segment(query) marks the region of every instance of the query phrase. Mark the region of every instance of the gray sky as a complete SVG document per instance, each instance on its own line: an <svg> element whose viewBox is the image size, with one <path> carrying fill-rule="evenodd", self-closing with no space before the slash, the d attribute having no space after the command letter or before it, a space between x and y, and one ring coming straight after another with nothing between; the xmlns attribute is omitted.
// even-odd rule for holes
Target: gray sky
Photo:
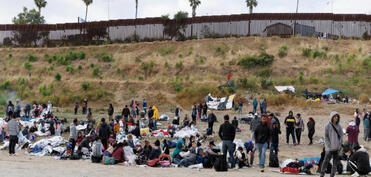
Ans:
<svg viewBox="0 0 371 177"><path fill-rule="evenodd" d="M330 12L339 13L356 13L371 14L371 0L300 0L299 8L299 12L324 13ZM110 10L110 19L121 19L134 18L135 14L135 0L93 0L93 4L89 6L88 21L108 20L108 6ZM46 8L42 9L42 15L45 16L47 23L55 23L76 22L78 17L85 18L85 6L82 0L48 0ZM166 14L172 15L181 10L191 13L188 0L139 0L138 18L151 17L157 17ZM248 13L248 9L246 7L245 0L201 0L201 4L197 10L197 16L208 15L222 15ZM34 0L0 0L0 24L7 24L12 23L12 18L22 11L23 7L32 8L36 8L34 4ZM277 13L282 12L295 12L296 4L296 0L258 0L258 5L253 12ZM110 6L107 5L110 1Z"/></svg>

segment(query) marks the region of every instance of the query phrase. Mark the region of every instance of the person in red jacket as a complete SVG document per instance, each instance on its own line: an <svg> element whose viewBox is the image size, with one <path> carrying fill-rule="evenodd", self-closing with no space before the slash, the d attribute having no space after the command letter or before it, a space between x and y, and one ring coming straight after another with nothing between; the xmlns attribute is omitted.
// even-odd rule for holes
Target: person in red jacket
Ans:
<svg viewBox="0 0 371 177"><path fill-rule="evenodd" d="M358 142L359 128L353 120L351 123L350 121L348 128L347 126L346 132L348 136L348 143L351 145L352 149L357 146L358 146Z"/></svg>
<svg viewBox="0 0 371 177"><path fill-rule="evenodd" d="M123 147L123 143L119 143L115 149L114 150L112 154L112 156L115 160L115 164L124 162L125 159Z"/></svg>

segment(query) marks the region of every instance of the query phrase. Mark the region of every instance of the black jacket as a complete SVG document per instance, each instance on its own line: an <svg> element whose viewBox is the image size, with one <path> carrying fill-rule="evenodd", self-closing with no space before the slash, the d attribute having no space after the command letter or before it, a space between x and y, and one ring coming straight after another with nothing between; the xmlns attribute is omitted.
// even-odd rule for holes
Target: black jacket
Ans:
<svg viewBox="0 0 371 177"><path fill-rule="evenodd" d="M314 132L315 130L315 126L314 122L309 121L307 124L308 131L310 132Z"/></svg>
<svg viewBox="0 0 371 177"><path fill-rule="evenodd" d="M274 143L279 143L279 137L280 131L278 127L276 128L272 128L271 133L271 142Z"/></svg>
<svg viewBox="0 0 371 177"><path fill-rule="evenodd" d="M128 117L130 115L130 111L129 108L124 108L122 112L122 115L126 117Z"/></svg>
<svg viewBox="0 0 371 177"><path fill-rule="evenodd" d="M114 108L113 107L109 107L108 111L108 115L111 116L112 116L114 112Z"/></svg>
<svg viewBox="0 0 371 177"><path fill-rule="evenodd" d="M256 127L255 132L254 134L256 143L261 144L265 144L263 143L269 142L271 135L271 129L270 129L268 124L266 123L265 125L259 124L257 128Z"/></svg>
<svg viewBox="0 0 371 177"><path fill-rule="evenodd" d="M234 119L232 120L232 124L237 130L238 126L238 120L237 119Z"/></svg>
<svg viewBox="0 0 371 177"><path fill-rule="evenodd" d="M154 110L152 109L151 108L148 112L148 117L151 118L152 118L154 114Z"/></svg>
<svg viewBox="0 0 371 177"><path fill-rule="evenodd" d="M370 167L369 156L367 152L362 151L358 151L354 153L349 157L349 160L357 165L359 171L365 174L368 174L370 171Z"/></svg>
<svg viewBox="0 0 371 177"><path fill-rule="evenodd" d="M295 118L292 116L287 116L284 123L287 125L287 129L294 129L295 127Z"/></svg>
<svg viewBox="0 0 371 177"><path fill-rule="evenodd" d="M109 139L110 133L110 127L105 123L101 123L99 130L99 137L102 139Z"/></svg>
<svg viewBox="0 0 371 177"><path fill-rule="evenodd" d="M228 123L230 122L226 122L221 125L220 124L219 133L219 137L223 140L228 140L233 141L235 138L235 129L232 124Z"/></svg>
<svg viewBox="0 0 371 177"><path fill-rule="evenodd" d="M131 135L132 134L137 137L138 137L142 136L140 134L140 130L138 126L136 129L135 127L135 129L131 131Z"/></svg>
<svg viewBox="0 0 371 177"><path fill-rule="evenodd" d="M211 113L213 114L209 114L208 117L208 122L210 123L214 123L215 122L217 118L216 118L215 114Z"/></svg>

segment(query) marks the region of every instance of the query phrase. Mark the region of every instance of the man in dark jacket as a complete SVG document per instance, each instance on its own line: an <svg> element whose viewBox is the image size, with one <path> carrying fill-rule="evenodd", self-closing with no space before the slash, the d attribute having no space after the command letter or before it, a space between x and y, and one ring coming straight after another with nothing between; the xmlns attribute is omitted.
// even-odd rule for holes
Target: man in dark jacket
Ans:
<svg viewBox="0 0 371 177"><path fill-rule="evenodd" d="M259 124L255 130L254 137L255 135L255 140L258 148L259 154L259 167L261 172L264 172L265 159L266 157L265 155L268 147L268 143L270 139L271 135L271 131L267 123L266 117L262 117L261 120L261 124Z"/></svg>
<svg viewBox="0 0 371 177"><path fill-rule="evenodd" d="M126 106L125 104L125 107L122 112L122 116L123 116L125 122L129 121L128 120L129 114L130 116L130 111L127 104Z"/></svg>
<svg viewBox="0 0 371 177"><path fill-rule="evenodd" d="M224 119L225 122L220 126L219 131L219 137L221 138L222 142L222 150L224 158L228 157L227 156L227 151L228 151L230 159L231 164L231 168L234 168L235 166L233 154L234 150L234 146L233 142L235 138L235 129L232 124L230 124L228 115L226 115L225 114Z"/></svg>
<svg viewBox="0 0 371 177"><path fill-rule="evenodd" d="M114 108L112 104L109 104L108 112L109 120L110 122L113 118L114 110Z"/></svg>
<svg viewBox="0 0 371 177"><path fill-rule="evenodd" d="M355 152L350 155L349 157L348 166L349 164L351 174L353 174L356 172L360 175L362 176L365 175L367 176L370 171L370 168L369 155L365 149L359 146L356 146L354 149ZM348 152L346 152L346 153L348 156L351 152L350 148Z"/></svg>
<svg viewBox="0 0 371 177"><path fill-rule="evenodd" d="M238 122L237 117L234 117L233 121L232 119L232 124L235 128L236 130L238 127Z"/></svg>
<svg viewBox="0 0 371 177"><path fill-rule="evenodd" d="M108 140L110 136L110 128L106 123L104 117L103 119L102 117L100 126L99 131L99 138L100 138L103 145L105 149L105 151L108 147Z"/></svg>
<svg viewBox="0 0 371 177"><path fill-rule="evenodd" d="M289 116L287 116L284 122L286 126L286 143L289 144L289 137L291 134L293 142L294 146L296 144L295 135L295 119L293 115L293 113L291 110L289 113Z"/></svg>
<svg viewBox="0 0 371 177"><path fill-rule="evenodd" d="M148 119L151 120L151 119L154 115L154 109L153 111L152 106L149 107L148 115Z"/></svg>
<svg viewBox="0 0 371 177"><path fill-rule="evenodd" d="M208 127L211 131L211 135L213 132L213 127L214 123L217 119L214 113L213 114L213 110L208 116Z"/></svg>
<svg viewBox="0 0 371 177"><path fill-rule="evenodd" d="M132 134L138 138L141 137L140 133L140 129L138 124L135 124L135 126L134 130L131 131L131 135Z"/></svg>

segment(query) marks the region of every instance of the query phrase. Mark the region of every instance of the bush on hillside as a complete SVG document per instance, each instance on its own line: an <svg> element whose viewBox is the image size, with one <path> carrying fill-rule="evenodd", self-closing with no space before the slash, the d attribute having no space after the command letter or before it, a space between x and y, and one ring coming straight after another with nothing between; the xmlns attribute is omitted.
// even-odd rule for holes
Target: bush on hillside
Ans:
<svg viewBox="0 0 371 177"><path fill-rule="evenodd" d="M55 79L56 81L60 81L62 76L58 73L55 74Z"/></svg>
<svg viewBox="0 0 371 177"><path fill-rule="evenodd" d="M27 56L27 60L31 62L34 62L38 60L38 57L32 54L28 54Z"/></svg>
<svg viewBox="0 0 371 177"><path fill-rule="evenodd" d="M248 56L244 57L238 61L238 65L243 67L246 68L250 68L259 66L261 67L268 66L272 64L274 60L274 56L272 55L270 55L264 52L257 56Z"/></svg>
<svg viewBox="0 0 371 177"><path fill-rule="evenodd" d="M305 57L309 58L311 56L312 50L311 48L303 48L302 51L302 55Z"/></svg>
<svg viewBox="0 0 371 177"><path fill-rule="evenodd" d="M286 56L287 56L287 47L288 46L285 45L281 46L281 48L279 50L278 54L280 58L282 58Z"/></svg>
<svg viewBox="0 0 371 177"><path fill-rule="evenodd" d="M30 70L32 66L31 65L29 61L26 61L24 64L25 69Z"/></svg>
<svg viewBox="0 0 371 177"><path fill-rule="evenodd" d="M110 55L107 54L103 52L103 54L102 52L99 56L99 61L108 62L113 62L114 60L112 54Z"/></svg>
<svg viewBox="0 0 371 177"><path fill-rule="evenodd" d="M370 102L370 98L367 96L368 95L363 93L359 96L359 100L361 104L362 103L365 104Z"/></svg>

